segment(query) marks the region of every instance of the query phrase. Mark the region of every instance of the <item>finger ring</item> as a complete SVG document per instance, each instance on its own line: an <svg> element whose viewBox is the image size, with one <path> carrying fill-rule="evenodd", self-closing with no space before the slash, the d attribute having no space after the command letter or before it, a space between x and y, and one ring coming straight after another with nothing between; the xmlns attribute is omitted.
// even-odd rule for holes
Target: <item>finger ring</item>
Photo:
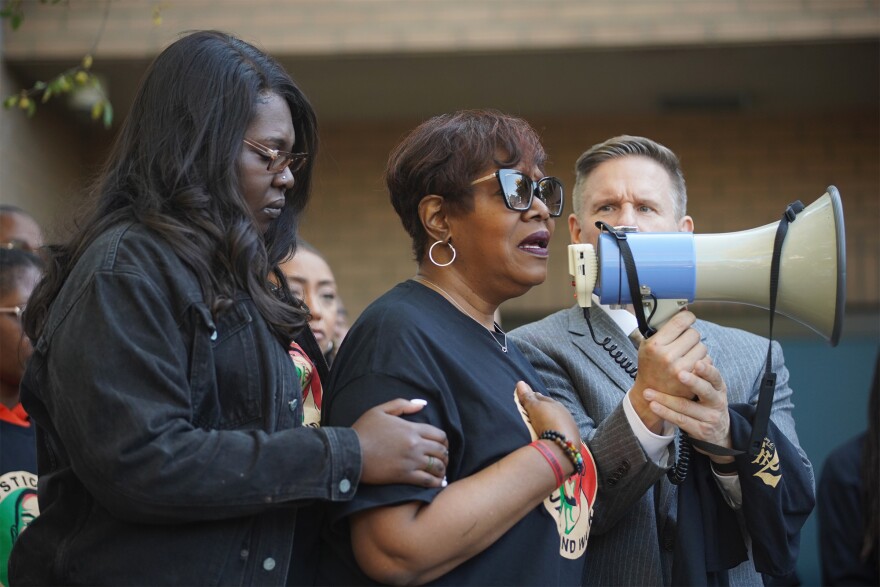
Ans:
<svg viewBox="0 0 880 587"><path fill-rule="evenodd" d="M428 455L428 463L425 471L431 473L433 469L434 465L434 458L432 455Z"/></svg>

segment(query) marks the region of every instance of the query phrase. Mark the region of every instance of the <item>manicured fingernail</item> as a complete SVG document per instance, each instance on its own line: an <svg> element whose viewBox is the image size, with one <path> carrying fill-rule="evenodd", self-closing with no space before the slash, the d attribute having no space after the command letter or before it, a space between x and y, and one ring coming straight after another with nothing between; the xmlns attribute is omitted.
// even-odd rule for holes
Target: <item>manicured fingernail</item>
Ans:
<svg viewBox="0 0 880 587"><path fill-rule="evenodd" d="M649 389L644 391L643 395L646 400L653 400L656 396L655 392Z"/></svg>
<svg viewBox="0 0 880 587"><path fill-rule="evenodd" d="M427 401L423 399L411 399L410 402L414 404L422 406L426 406L427 405Z"/></svg>

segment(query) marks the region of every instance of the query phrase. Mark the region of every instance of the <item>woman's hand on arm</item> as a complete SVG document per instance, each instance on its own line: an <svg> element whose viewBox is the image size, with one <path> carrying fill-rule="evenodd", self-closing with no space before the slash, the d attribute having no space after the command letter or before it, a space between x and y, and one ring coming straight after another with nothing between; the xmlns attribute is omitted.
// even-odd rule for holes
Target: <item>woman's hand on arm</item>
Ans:
<svg viewBox="0 0 880 587"><path fill-rule="evenodd" d="M363 463L361 482L369 484L383 484L402 483L430 487L440 487L445 477L448 460L448 443L445 432L431 425L408 421L398 416L418 412L424 407L424 403L400 399L396 399L379 405L365 412L352 426L358 435L361 446Z"/></svg>
<svg viewBox="0 0 880 587"><path fill-rule="evenodd" d="M517 385L516 390L520 403L527 412L531 425L539 437L544 431L553 430L562 434L570 441L576 445L580 445L580 432L571 414L564 405L548 396L534 392L527 383L520 381ZM573 466L565 457L560 448L559 455L565 460L564 467L570 474L573 470Z"/></svg>
<svg viewBox="0 0 880 587"><path fill-rule="evenodd" d="M499 461L472 475L450 484L430 504L415 502L371 509L351 516L351 532L354 554L363 571L374 580L392 584L421 584L438 578L487 548L543 501L556 487L555 475L539 451L527 445L516 450ZM570 414L556 401L534 393L524 382L517 385L517 394L538 434L547 429L556 430L575 442L579 440L577 428ZM553 450L566 474L572 474L574 466L553 442L541 441Z"/></svg>

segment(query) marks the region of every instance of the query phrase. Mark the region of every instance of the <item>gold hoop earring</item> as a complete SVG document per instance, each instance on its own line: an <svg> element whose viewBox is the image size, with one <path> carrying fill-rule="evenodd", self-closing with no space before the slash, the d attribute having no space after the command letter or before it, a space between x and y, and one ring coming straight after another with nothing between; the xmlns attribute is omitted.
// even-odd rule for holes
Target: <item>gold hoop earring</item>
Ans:
<svg viewBox="0 0 880 587"><path fill-rule="evenodd" d="M456 251L451 243L451 240L447 242L439 240L433 243L429 249L429 260L436 266L440 267L444 267L448 266L452 264L456 257ZM433 249L440 244L445 244L451 249L452 253L452 257L447 263L443 264L439 263L434 259L433 254Z"/></svg>

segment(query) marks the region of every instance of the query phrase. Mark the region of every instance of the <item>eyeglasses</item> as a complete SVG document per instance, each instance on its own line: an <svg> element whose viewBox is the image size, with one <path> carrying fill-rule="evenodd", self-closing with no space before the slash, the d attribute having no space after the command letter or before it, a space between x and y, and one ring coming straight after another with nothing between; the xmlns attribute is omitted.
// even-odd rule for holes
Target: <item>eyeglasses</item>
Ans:
<svg viewBox="0 0 880 587"><path fill-rule="evenodd" d="M511 210L521 212L530 209L534 196L538 197L548 208L550 216L559 217L562 212L564 201L563 185L558 178L550 176L535 181L520 171L509 169L500 169L490 175L474 180L471 186L497 177L500 186L503 193L506 207Z"/></svg>
<svg viewBox="0 0 880 587"><path fill-rule="evenodd" d="M13 239L8 241L0 242L0 249L13 250L21 250L30 253L36 254L39 249L36 249L27 242L23 240L17 239Z"/></svg>
<svg viewBox="0 0 880 587"><path fill-rule="evenodd" d="M24 304L19 306L7 307L0 307L0 314L10 314L15 315L16 319L20 319L25 309L26 305Z"/></svg>
<svg viewBox="0 0 880 587"><path fill-rule="evenodd" d="M254 141L244 138L243 142L268 159L267 170L272 173L278 173L288 167L293 175L302 169L308 159L308 153L295 153L273 149Z"/></svg>

